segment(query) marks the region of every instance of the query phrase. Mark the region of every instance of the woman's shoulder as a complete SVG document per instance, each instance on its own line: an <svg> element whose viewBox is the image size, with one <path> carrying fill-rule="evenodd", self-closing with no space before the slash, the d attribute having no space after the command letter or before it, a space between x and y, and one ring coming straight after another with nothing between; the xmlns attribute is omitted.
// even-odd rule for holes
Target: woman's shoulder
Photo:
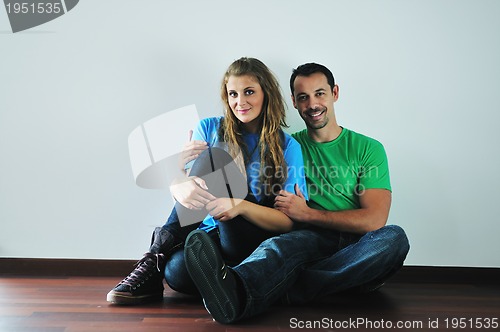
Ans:
<svg viewBox="0 0 500 332"><path fill-rule="evenodd" d="M212 144L218 140L218 130L222 121L222 116L218 117L211 117L205 118L200 120L193 133L192 140L202 140Z"/></svg>
<svg viewBox="0 0 500 332"><path fill-rule="evenodd" d="M291 135L283 131L282 130L283 140L283 145L285 149L294 148L300 148L300 145L298 141Z"/></svg>
<svg viewBox="0 0 500 332"><path fill-rule="evenodd" d="M219 126L223 119L223 116L217 116L215 117L210 117L202 119L201 119L199 123L206 126Z"/></svg>
<svg viewBox="0 0 500 332"><path fill-rule="evenodd" d="M202 132L210 132L218 129L223 119L223 116L219 116L217 117L210 117L199 120L198 127Z"/></svg>

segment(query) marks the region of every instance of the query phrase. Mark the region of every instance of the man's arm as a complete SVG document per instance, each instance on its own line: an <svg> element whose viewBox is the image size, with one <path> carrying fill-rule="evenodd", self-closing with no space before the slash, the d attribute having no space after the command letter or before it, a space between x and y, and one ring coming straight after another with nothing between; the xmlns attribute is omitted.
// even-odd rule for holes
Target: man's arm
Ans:
<svg viewBox="0 0 500 332"><path fill-rule="evenodd" d="M384 189L368 189L359 194L360 208L352 210L332 211L319 210L308 207L305 200L299 190L296 195L285 191L281 191L279 196L276 197L275 208L283 212L296 222L301 222L325 228L354 233L362 234L379 229L385 225L387 221L391 204L391 191Z"/></svg>

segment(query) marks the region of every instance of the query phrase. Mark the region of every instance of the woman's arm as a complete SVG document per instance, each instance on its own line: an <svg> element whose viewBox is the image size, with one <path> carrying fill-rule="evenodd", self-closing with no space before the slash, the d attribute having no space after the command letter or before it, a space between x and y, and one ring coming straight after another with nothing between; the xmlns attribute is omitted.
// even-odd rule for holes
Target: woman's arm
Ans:
<svg viewBox="0 0 500 332"><path fill-rule="evenodd" d="M285 214L282 211L247 201L226 199L218 199L206 205L212 216L216 219L222 222L229 221L236 216L240 215L250 222L266 230L274 232L287 232L291 230L293 226L293 221ZM287 167L287 178L282 187L286 190L293 190L296 183L301 190L307 200L307 191L304 172L303 158L301 148L297 141L287 134L285 134L285 142L284 155Z"/></svg>
<svg viewBox="0 0 500 332"><path fill-rule="evenodd" d="M239 215L243 217L250 222L266 230L273 232L278 232L282 233L290 231L293 225L293 221L285 214L275 209L264 206L241 199L219 198L207 203L206 207L210 214L217 220L221 222L231 222L232 219Z"/></svg>
<svg viewBox="0 0 500 332"><path fill-rule="evenodd" d="M205 207L206 204L212 200L217 199L209 192L205 182L202 178L192 176L182 180L175 180L173 184L170 186L170 190L171 194L175 201L179 203L185 207L189 209L199 210Z"/></svg>

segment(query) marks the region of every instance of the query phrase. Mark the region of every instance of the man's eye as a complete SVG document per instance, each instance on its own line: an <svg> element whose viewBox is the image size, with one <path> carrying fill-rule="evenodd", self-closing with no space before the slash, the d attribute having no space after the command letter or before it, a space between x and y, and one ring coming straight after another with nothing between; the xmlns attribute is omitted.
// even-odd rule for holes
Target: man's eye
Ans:
<svg viewBox="0 0 500 332"><path fill-rule="evenodd" d="M299 101L303 101L306 100L307 97L305 96L299 96L298 99Z"/></svg>

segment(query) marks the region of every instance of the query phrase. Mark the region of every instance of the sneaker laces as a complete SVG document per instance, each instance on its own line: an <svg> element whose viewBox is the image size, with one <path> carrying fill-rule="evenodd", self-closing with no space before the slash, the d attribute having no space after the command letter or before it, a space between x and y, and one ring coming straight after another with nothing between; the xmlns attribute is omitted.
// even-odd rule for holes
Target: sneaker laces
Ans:
<svg viewBox="0 0 500 332"><path fill-rule="evenodd" d="M133 287L139 283L143 282L145 279L149 279L150 275L154 274L154 270L158 271L158 273L161 273L160 265L162 260L164 260L164 255L162 254L145 253L143 258L135 264L135 269L126 277L122 280L119 284L127 285Z"/></svg>

